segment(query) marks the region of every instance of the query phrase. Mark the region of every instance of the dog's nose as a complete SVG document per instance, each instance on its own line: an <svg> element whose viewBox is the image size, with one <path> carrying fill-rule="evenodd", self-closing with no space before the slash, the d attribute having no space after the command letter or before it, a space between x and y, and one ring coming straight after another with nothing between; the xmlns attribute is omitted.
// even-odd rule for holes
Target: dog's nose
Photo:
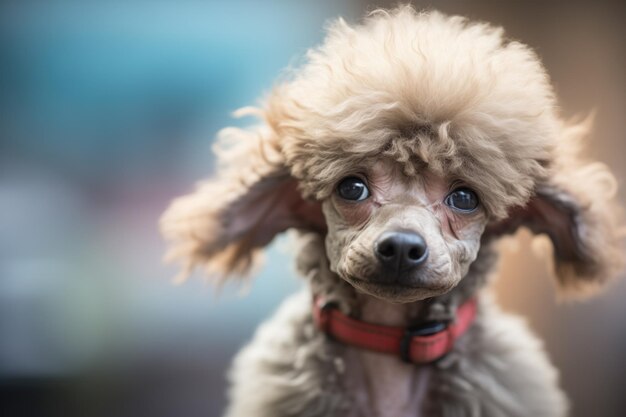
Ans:
<svg viewBox="0 0 626 417"><path fill-rule="evenodd" d="M428 247L423 237L416 233L403 231L398 231L394 232L387 232L381 235L377 240L375 244L375 249L376 255L383 265L385 267L395 272L405 271L416 267L424 263L428 255Z"/></svg>

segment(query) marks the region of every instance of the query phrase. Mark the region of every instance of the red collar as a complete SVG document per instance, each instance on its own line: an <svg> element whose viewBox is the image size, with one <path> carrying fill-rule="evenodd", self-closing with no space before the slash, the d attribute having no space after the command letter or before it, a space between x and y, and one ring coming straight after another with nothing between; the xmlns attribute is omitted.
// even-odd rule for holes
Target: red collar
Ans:
<svg viewBox="0 0 626 417"><path fill-rule="evenodd" d="M316 297L314 301L313 313L314 321L319 329L336 340L352 346L374 351L396 355L407 362L418 364L430 363L443 357L453 349L456 341L464 334L474 321L477 309L477 303L475 298L471 298L458 308L455 320L451 323L441 322L433 322L417 327L400 327L379 325L363 322L345 315L331 303L327 303L320 297Z"/></svg>

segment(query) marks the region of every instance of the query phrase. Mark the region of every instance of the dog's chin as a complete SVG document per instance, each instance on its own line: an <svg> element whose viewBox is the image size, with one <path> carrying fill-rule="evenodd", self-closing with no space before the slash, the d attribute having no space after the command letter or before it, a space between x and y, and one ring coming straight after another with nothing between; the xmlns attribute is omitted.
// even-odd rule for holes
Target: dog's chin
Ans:
<svg viewBox="0 0 626 417"><path fill-rule="evenodd" d="M372 280L349 277L343 278L359 291L385 301L395 303L407 303L419 301L444 294L453 288L449 286L431 285L412 286L395 283L377 282Z"/></svg>

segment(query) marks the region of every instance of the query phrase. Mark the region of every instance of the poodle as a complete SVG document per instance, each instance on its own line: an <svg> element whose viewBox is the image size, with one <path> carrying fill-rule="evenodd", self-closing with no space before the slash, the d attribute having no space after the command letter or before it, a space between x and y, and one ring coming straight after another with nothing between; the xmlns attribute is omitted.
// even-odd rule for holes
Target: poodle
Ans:
<svg viewBox="0 0 626 417"><path fill-rule="evenodd" d="M347 416L353 417L456 416L565 416L569 402L559 386L559 378L542 345L522 320L501 311L486 288L497 258L495 242L523 227L552 241L555 280L564 294L586 295L616 276L622 265L621 219L613 199L617 182L605 165L583 159L580 145L589 129L590 121L566 122L558 113L555 94L538 56L528 46L505 38L501 28L435 12L418 12L408 5L388 11L377 9L356 26L339 19L329 25L323 45L308 51L305 62L279 81L259 108L243 108L235 114L258 116L260 125L247 129L223 129L216 147L219 165L216 177L200 184L192 194L176 199L161 218L162 233L171 244L168 257L182 263L182 278L199 265L217 280L248 274L263 249L278 234L292 228L298 241L297 270L306 280L306 290L289 298L237 356L230 374L228 417Z"/></svg>

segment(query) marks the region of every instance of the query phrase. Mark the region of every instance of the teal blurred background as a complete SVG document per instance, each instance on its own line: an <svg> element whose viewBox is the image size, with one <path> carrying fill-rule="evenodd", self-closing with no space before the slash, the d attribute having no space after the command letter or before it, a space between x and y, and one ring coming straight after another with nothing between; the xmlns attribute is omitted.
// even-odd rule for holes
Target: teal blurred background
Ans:
<svg viewBox="0 0 626 417"><path fill-rule="evenodd" d="M172 198L191 190L194 183L212 173L211 142L221 127L246 123L229 118L234 109L256 103L277 76L323 38L324 22L340 15L353 22L375 6L391 6L385 2L347 1L129 1L6 1L0 4L0 416L89 416L219 416L225 404L225 373L232 356L284 297L300 288L283 238L270 247L268 260L244 298L236 286L228 287L218 297L200 273L179 287L170 282L177 269L160 262L165 248L157 230L158 217ZM566 117L596 109L596 128L589 154L608 163L624 184L626 113L625 6L614 2L530 2L438 1L414 3L417 8L432 7L505 26L509 35L537 48L554 80ZM530 254L530 237L522 232L518 248L507 246L497 292L507 309L524 314L544 340L573 401L575 416L623 416L626 405L622 387L626 386L626 302L626 285L622 281L593 303L557 306L544 262ZM618 198L625 203L623 188Z"/></svg>

